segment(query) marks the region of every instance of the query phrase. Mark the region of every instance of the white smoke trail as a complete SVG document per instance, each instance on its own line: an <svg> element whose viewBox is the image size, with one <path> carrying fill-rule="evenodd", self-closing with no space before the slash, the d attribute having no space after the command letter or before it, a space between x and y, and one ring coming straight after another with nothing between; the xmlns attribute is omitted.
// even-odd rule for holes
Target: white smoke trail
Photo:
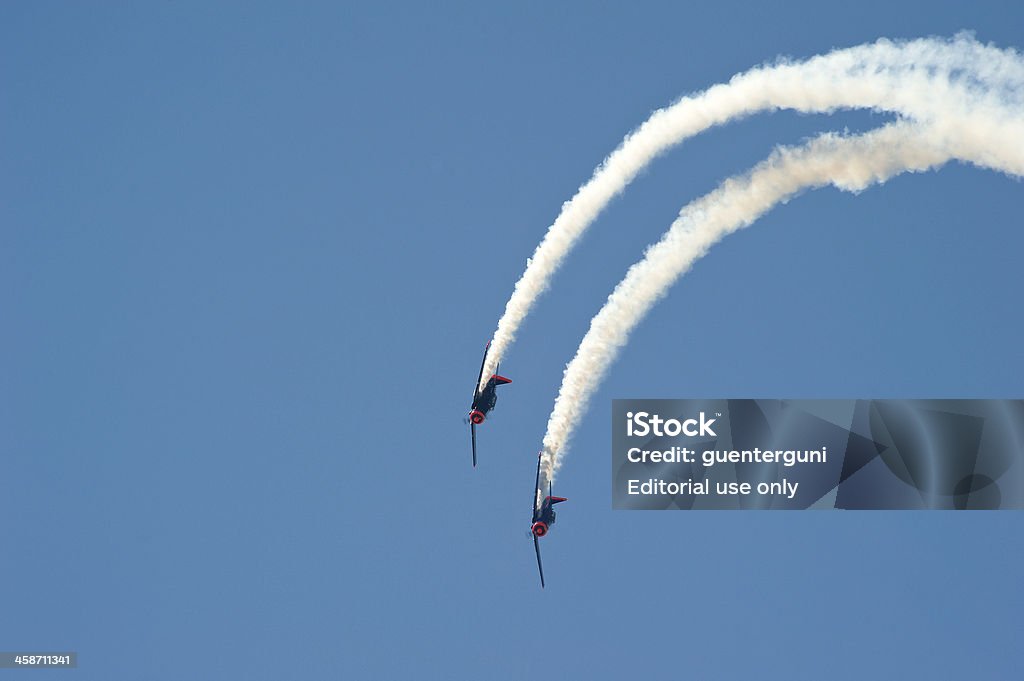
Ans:
<svg viewBox="0 0 1024 681"><path fill-rule="evenodd" d="M672 147L709 128L758 112L786 108L808 113L825 113L844 108L863 108L890 112L924 121L933 120L938 113L956 107L969 112L981 101L1015 105L1023 100L1024 62L1017 52L983 45L966 33L951 39L923 39L900 43L884 39L872 44L836 51L798 63L781 62L753 69L655 112L596 169L591 179L565 204L534 253L508 301L493 338L479 385L482 390L514 339L516 331L576 241L610 201L621 192L651 161Z"/></svg>
<svg viewBox="0 0 1024 681"><path fill-rule="evenodd" d="M709 247L731 232L748 225L775 206L802 191L829 184L854 193L904 172L919 172L934 168L954 159L998 170L1010 175L1024 176L1024 109L1011 107L993 111L979 110L926 123L900 121L855 138L825 134L798 148L780 148L748 174L727 180L719 188L686 206L661 241L649 248L643 260L633 265L593 320L572 361L568 364L544 437L542 475L546 485L554 477L572 433L588 405L588 401L632 331L648 311Z"/></svg>

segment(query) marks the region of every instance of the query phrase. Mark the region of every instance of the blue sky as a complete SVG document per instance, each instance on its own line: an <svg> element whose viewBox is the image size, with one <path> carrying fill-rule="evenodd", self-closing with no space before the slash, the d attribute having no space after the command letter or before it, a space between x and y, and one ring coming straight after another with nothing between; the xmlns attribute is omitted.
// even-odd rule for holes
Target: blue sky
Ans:
<svg viewBox="0 0 1024 681"><path fill-rule="evenodd" d="M1021 397L1021 182L961 165L903 178L855 197L828 189L804 195L715 247L645 320L596 396L563 468L556 492L570 498L544 548L549 589L539 590L527 529L535 456L564 365L607 293L685 204L764 157L773 146L832 129L866 130L889 120L880 114L762 115L703 135L655 163L596 223L527 322L501 370L514 379L480 434L481 466L471 470L465 417L481 351L526 260L559 209L602 158L652 110L778 55L802 57L879 38L949 35L966 28L998 46L1024 48L1024 7L1018 3L563 3L463 4L341 3L30 3L0 8L0 369L0 457L4 477L0 501L0 649L77 650L80 678L523 678L532 673L565 678L1009 678L1019 671L1024 543L1020 513L636 513L611 511L608 463L613 397Z"/></svg>

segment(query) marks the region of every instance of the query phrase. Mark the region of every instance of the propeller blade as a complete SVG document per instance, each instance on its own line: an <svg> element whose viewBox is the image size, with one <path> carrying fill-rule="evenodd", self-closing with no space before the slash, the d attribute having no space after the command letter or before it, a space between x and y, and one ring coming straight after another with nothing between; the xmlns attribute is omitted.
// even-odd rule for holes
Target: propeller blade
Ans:
<svg viewBox="0 0 1024 681"><path fill-rule="evenodd" d="M545 588L545 583L544 576L539 547L539 541L536 535L534 535L534 541L535 549L539 571L542 588Z"/></svg>

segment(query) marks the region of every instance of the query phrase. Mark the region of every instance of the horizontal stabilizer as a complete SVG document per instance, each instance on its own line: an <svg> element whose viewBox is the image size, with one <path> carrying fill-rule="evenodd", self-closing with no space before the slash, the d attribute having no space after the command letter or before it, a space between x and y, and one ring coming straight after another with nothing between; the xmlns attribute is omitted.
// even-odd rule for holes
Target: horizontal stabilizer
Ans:
<svg viewBox="0 0 1024 681"><path fill-rule="evenodd" d="M510 383L513 381L510 379L496 374L492 376L492 381L494 381L495 385L501 385Z"/></svg>
<svg viewBox="0 0 1024 681"><path fill-rule="evenodd" d="M551 496L547 497L550 501L551 505L552 505L566 501L567 501L567 498Z"/></svg>

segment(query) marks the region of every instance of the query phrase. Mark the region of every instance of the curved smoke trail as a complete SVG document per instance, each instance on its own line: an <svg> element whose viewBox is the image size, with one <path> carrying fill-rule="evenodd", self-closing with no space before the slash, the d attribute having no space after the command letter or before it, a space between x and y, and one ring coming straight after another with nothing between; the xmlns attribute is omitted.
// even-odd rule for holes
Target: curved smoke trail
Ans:
<svg viewBox="0 0 1024 681"><path fill-rule="evenodd" d="M481 377L480 389L484 389L536 299L546 290L550 279L580 236L610 201L621 192L654 159L672 147L709 128L762 111L786 108L808 113L825 113L844 108L869 108L927 121L952 105L968 110L979 100L1019 103L1023 96L1019 86L1024 78L1024 61L1017 52L983 45L966 33L951 39L923 39L900 43L884 39L868 45L839 50L798 63L780 62L735 75L729 82L686 97L654 114L634 132L597 168L589 181L565 204L527 264L498 323Z"/></svg>
<svg viewBox="0 0 1024 681"><path fill-rule="evenodd" d="M543 468L545 481L553 479L573 430L587 407L589 399L633 329L678 278L719 239L750 224L779 203L787 201L801 191L830 184L854 193L904 172L923 172L955 159L1017 176L1024 176L1024 117L1020 108L989 111L978 110L926 123L900 121L854 138L827 133L798 148L780 148L746 175L729 179L712 192L686 206L661 241L649 248L641 261L633 265L594 318L565 374L544 438Z"/></svg>

